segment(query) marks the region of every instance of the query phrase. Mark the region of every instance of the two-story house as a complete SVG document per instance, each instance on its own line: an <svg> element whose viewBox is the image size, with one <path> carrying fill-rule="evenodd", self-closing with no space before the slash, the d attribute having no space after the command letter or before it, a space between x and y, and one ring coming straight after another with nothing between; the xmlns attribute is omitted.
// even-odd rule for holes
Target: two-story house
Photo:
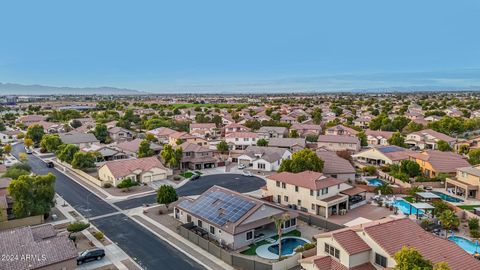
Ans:
<svg viewBox="0 0 480 270"><path fill-rule="evenodd" d="M412 147L417 147L420 149L438 149L437 145L438 141L442 140L448 143L452 148L456 141L456 139L442 133L435 131L431 129L426 129L420 131L414 132L407 135L405 142L408 145Z"/></svg>
<svg viewBox="0 0 480 270"><path fill-rule="evenodd" d="M267 139L267 140L271 138L283 138L288 136L288 130L286 127L266 126L262 126L257 132L259 138Z"/></svg>
<svg viewBox="0 0 480 270"><path fill-rule="evenodd" d="M450 193L460 196L465 197L465 199L471 198L475 199L480 200L480 166L471 166L458 168L455 176L451 177L447 177L445 183L445 189Z"/></svg>
<svg viewBox="0 0 480 270"><path fill-rule="evenodd" d="M225 140L232 150L243 150L252 145L256 145L257 143L258 138L258 134L253 132L232 132L234 133L229 133L225 135Z"/></svg>
<svg viewBox="0 0 480 270"><path fill-rule="evenodd" d="M427 150L420 153L414 152L409 154L410 160L416 161L419 165L424 175L429 178L434 178L438 176L442 173L444 174L453 175L455 174L458 168L467 167L470 165L467 160L460 155L452 152L444 152L436 150Z"/></svg>
<svg viewBox="0 0 480 270"><path fill-rule="evenodd" d="M349 136L341 135L343 136L333 135L320 135L317 140L318 148L323 148L329 151L345 151L358 152L361 148L360 142L358 138L354 136Z"/></svg>
<svg viewBox="0 0 480 270"><path fill-rule="evenodd" d="M250 129L240 124L236 123L231 123L233 124L229 124L224 127L224 131L225 135L230 134L228 133L241 132L249 132L250 130Z"/></svg>
<svg viewBox="0 0 480 270"><path fill-rule="evenodd" d="M344 126L345 125L337 125L326 129L325 131L325 135L332 135L349 136L353 136L355 137L359 132L356 130L352 128Z"/></svg>
<svg viewBox="0 0 480 270"><path fill-rule="evenodd" d="M320 135L322 129L320 125L310 124L294 124L290 127L290 131L295 130L299 136L300 137L304 138L308 136L309 135Z"/></svg>
<svg viewBox="0 0 480 270"><path fill-rule="evenodd" d="M197 144L188 142L184 142L184 143L175 147L182 149L182 158L180 164L180 169L201 170L201 169L212 168L216 167L218 161L216 157L214 157L214 150L201 146Z"/></svg>
<svg viewBox="0 0 480 270"><path fill-rule="evenodd" d="M205 139L215 137L217 136L217 132L218 130L215 123L192 123L189 125L190 133L191 134L198 137L205 138Z"/></svg>
<svg viewBox="0 0 480 270"><path fill-rule="evenodd" d="M244 164L247 166L252 167L252 169L266 171L276 171L279 167L282 161L291 157L292 153L288 149L275 147L248 146L244 153L238 157L238 164Z"/></svg>
<svg viewBox="0 0 480 270"><path fill-rule="evenodd" d="M367 139L368 145L374 146L379 145L389 145L388 140L389 139L391 138L394 133L395 132L385 131L373 130L367 129L365 132Z"/></svg>
<svg viewBox="0 0 480 270"><path fill-rule="evenodd" d="M134 133L131 131L121 127L115 127L108 129L108 133L113 142L121 142L133 140L134 136Z"/></svg>
<svg viewBox="0 0 480 270"><path fill-rule="evenodd" d="M198 144L200 146L207 146L209 142L205 139L191 134L186 132L174 132L176 133L171 133L169 136L169 144L173 146L186 142Z"/></svg>

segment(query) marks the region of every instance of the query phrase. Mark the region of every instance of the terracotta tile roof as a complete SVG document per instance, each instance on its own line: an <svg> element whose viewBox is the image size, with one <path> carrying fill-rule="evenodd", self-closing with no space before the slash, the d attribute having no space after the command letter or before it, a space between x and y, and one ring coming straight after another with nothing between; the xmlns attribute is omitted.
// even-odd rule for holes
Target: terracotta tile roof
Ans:
<svg viewBox="0 0 480 270"><path fill-rule="evenodd" d="M193 129L197 128L198 129L215 129L216 127L215 123L191 123L189 126L190 130Z"/></svg>
<svg viewBox="0 0 480 270"><path fill-rule="evenodd" d="M351 173L355 173L355 170L348 160L345 159L338 156L335 152L325 151L317 151L316 153L318 157L324 161L324 164L323 173L328 174Z"/></svg>
<svg viewBox="0 0 480 270"><path fill-rule="evenodd" d="M371 250L370 246L363 241L357 234L357 233L351 230L347 230L347 231L338 232L336 233L332 233L332 236L335 240L337 242L342 246L349 255L352 255L366 251Z"/></svg>
<svg viewBox="0 0 480 270"><path fill-rule="evenodd" d="M290 128L290 129L299 130L312 130L321 131L322 129L320 125L310 124L293 124Z"/></svg>
<svg viewBox="0 0 480 270"><path fill-rule="evenodd" d="M314 269L319 270L376 270L376 269L370 262L366 263L353 267L350 268L345 266L335 259L330 256L314 256L314 257L301 260L301 262L312 261L316 268Z"/></svg>
<svg viewBox="0 0 480 270"><path fill-rule="evenodd" d="M433 168L437 172L442 172L447 173L456 172L457 168L468 167L470 164L462 156L452 152L444 152L436 150L429 150L419 153L410 153L409 156L420 160L429 162Z"/></svg>
<svg viewBox="0 0 480 270"><path fill-rule="evenodd" d="M320 135L318 138L317 142L326 142L339 143L343 143L360 144L359 140L358 138L353 136L339 135Z"/></svg>
<svg viewBox="0 0 480 270"><path fill-rule="evenodd" d="M352 196L365 192L366 192L366 190L362 188L356 187L352 187L352 188L341 191L340 193L347 195Z"/></svg>
<svg viewBox="0 0 480 270"><path fill-rule="evenodd" d="M194 143L185 142L182 144L177 146L176 148L182 148L183 153L188 152L199 152L197 153L204 152L212 152L214 151L210 149L199 145Z"/></svg>
<svg viewBox="0 0 480 270"><path fill-rule="evenodd" d="M270 137L268 146L279 147L289 147L298 146L304 148L306 147L306 142L305 138L271 138Z"/></svg>
<svg viewBox="0 0 480 270"><path fill-rule="evenodd" d="M107 166L108 168L115 178L119 178L124 177L132 173L137 170L141 170L142 173L150 170L157 167L159 168L166 169L163 165L158 159L157 157L153 156L151 157L135 159L130 159L110 161L106 162L103 166Z"/></svg>
<svg viewBox="0 0 480 270"><path fill-rule="evenodd" d="M330 131L334 131L343 130L347 132L347 133L351 135L355 135L359 133L358 131L349 127L348 127L341 125L337 125L332 127L331 127L326 130Z"/></svg>
<svg viewBox="0 0 480 270"><path fill-rule="evenodd" d="M174 130L169 128L163 127L159 127L161 128L154 129L146 132L149 133L150 133L156 136L163 137L169 136L171 134L176 132L178 132Z"/></svg>
<svg viewBox="0 0 480 270"><path fill-rule="evenodd" d="M443 140L447 142L451 142L457 140L447 135L436 131L431 129L426 129L419 131L411 133L417 135L422 136L425 134L427 134L436 138L440 140Z"/></svg>
<svg viewBox="0 0 480 270"><path fill-rule="evenodd" d="M258 134L257 133L249 132L234 132L227 134L225 137L231 138L229 137L236 138L257 138L258 136Z"/></svg>
<svg viewBox="0 0 480 270"><path fill-rule="evenodd" d="M322 173L310 171L305 171L303 172L297 173L283 172L271 175L267 177L269 179L286 183L314 190L318 190L324 188L340 184L346 181L338 179L329 177L325 177Z"/></svg>
<svg viewBox="0 0 480 270"><path fill-rule="evenodd" d="M366 135L369 135L375 137L382 137L388 139L394 134L394 132L386 131L373 130L367 129L365 132Z"/></svg>
<svg viewBox="0 0 480 270"><path fill-rule="evenodd" d="M480 262L474 258L453 242L443 239L425 231L413 221L407 218L404 218L376 225L367 226L363 229L367 234L391 256L392 256L404 246L412 247L419 251L423 257L435 263L440 262L447 262L452 270L465 270L480 269Z"/></svg>

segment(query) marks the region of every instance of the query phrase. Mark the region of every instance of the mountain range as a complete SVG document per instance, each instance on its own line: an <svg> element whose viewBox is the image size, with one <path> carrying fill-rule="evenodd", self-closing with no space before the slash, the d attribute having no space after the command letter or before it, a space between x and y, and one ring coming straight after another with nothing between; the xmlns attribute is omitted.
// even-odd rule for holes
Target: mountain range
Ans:
<svg viewBox="0 0 480 270"><path fill-rule="evenodd" d="M26 85L11 83L0 83L0 95L141 95L150 94L147 92L123 88L107 87L61 87L38 85Z"/></svg>

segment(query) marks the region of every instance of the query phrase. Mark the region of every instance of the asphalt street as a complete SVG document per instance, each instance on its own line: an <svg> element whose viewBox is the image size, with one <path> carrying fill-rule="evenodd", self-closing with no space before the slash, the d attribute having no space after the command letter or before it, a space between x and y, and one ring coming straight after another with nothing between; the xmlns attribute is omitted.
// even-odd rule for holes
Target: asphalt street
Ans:
<svg viewBox="0 0 480 270"><path fill-rule="evenodd" d="M267 184L264 179L254 176L249 177L239 174L220 174L216 175L209 175L200 177L198 180L189 182L181 187L177 189L178 196L186 196L199 195L214 185L221 186L241 193L250 192L256 190ZM156 194L134 198L115 203L116 206L124 210L138 207L144 204L152 204L156 202Z"/></svg>
<svg viewBox="0 0 480 270"><path fill-rule="evenodd" d="M56 182L56 192L60 195L79 212L86 217L91 218L111 213L118 212L118 214L92 220L91 222L95 225L109 238L113 241L132 258L133 258L145 269L163 269L167 270L186 269L203 269L205 268L150 232L140 225L125 215L119 212L114 207L83 187L73 180L53 168L47 168L45 163L39 158L33 155L28 155L28 163L32 168L32 172L39 174L53 173L57 177ZM18 154L24 151L23 144L16 144L12 150L12 154L18 158Z"/></svg>

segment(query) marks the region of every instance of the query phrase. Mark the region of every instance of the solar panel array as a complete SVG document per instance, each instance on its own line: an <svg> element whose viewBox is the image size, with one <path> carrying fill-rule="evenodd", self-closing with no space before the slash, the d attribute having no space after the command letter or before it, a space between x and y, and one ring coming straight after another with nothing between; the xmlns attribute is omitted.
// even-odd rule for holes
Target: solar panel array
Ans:
<svg viewBox="0 0 480 270"><path fill-rule="evenodd" d="M213 191L202 195L196 200L192 202L186 201L181 202L179 206L192 213L221 226L228 222L235 222L240 219L243 215L255 206L255 203L244 199L238 196L232 194L219 191Z"/></svg>
<svg viewBox="0 0 480 270"><path fill-rule="evenodd" d="M383 153L388 153L401 151L404 150L398 147L392 146L387 146L389 147L385 147L379 148L379 151Z"/></svg>

